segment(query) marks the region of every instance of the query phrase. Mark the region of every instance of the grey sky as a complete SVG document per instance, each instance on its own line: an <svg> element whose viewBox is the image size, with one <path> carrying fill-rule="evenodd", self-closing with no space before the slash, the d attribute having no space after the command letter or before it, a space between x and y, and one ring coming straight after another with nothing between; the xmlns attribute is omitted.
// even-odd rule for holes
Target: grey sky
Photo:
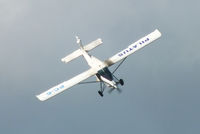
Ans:
<svg viewBox="0 0 200 134"><path fill-rule="evenodd" d="M123 133L152 134L180 134L200 133L199 124L200 126L200 109L199 105L200 101L200 85L199 81L200 77L200 52L199 30L200 19L199 14L200 10L199 6L200 2L196 0L189 1L173 0L151 0L147 1L141 0L136 1L126 0L121 1L107 0L87 0L83 1L77 0L59 0L55 1L51 0L42 0L38 1L30 0L0 0L0 59L1 63L0 76L0 87L1 91L0 98L0 132L6 134L27 134L43 133L47 134L62 133L76 134L77 133L108 134L112 133L119 134ZM41 102L36 99L35 95L40 93L55 85L72 77L88 69L86 62L80 58L68 64L63 64L60 59L78 48L75 42L75 35L79 35L84 44L101 37L105 43L90 53L103 60L109 57L123 49L133 42L157 28L162 32L162 38L145 48L130 56L116 74L120 78L125 79L125 85L122 89L122 95L114 92L110 95L105 92L105 97L101 98L97 92L99 88L98 84L76 86L65 92L45 102Z"/></svg>

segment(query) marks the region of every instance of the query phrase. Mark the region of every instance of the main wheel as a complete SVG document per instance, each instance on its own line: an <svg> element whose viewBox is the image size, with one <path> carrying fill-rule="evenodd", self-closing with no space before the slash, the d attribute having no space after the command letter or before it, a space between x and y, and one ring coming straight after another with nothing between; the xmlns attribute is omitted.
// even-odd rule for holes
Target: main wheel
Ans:
<svg viewBox="0 0 200 134"><path fill-rule="evenodd" d="M119 82L123 87L124 83L123 79L120 79Z"/></svg>
<svg viewBox="0 0 200 134"><path fill-rule="evenodd" d="M98 91L98 92L101 97L103 97L103 92L102 91Z"/></svg>

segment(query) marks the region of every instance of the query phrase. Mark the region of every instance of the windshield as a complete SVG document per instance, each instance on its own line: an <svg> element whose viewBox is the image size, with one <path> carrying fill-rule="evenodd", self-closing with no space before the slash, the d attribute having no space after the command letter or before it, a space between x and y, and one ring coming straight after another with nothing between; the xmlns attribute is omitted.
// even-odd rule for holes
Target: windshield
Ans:
<svg viewBox="0 0 200 134"><path fill-rule="evenodd" d="M113 77L111 73L107 67L104 68L98 71L98 74L111 81L113 80Z"/></svg>

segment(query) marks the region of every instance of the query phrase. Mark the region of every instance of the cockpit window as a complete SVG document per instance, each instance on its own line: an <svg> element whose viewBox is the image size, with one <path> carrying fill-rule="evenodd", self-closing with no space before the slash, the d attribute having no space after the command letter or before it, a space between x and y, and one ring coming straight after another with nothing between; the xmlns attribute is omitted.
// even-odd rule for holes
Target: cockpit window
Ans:
<svg viewBox="0 0 200 134"><path fill-rule="evenodd" d="M104 68L98 71L98 74L111 81L113 80L113 77L111 73L107 67Z"/></svg>

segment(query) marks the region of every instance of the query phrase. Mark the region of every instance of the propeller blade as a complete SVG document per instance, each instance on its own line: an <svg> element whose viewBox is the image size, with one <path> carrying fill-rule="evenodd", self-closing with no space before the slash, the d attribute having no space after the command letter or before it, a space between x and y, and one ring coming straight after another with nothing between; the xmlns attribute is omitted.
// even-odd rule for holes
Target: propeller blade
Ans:
<svg viewBox="0 0 200 134"><path fill-rule="evenodd" d="M117 88L118 93L121 93L123 91L119 88Z"/></svg>
<svg viewBox="0 0 200 134"><path fill-rule="evenodd" d="M119 88L110 88L110 90L108 90L109 95L111 93L116 89L118 92L119 93L121 93L123 91Z"/></svg>
<svg viewBox="0 0 200 134"><path fill-rule="evenodd" d="M111 94L113 92L114 88L110 88L110 90L108 90L108 93Z"/></svg>

